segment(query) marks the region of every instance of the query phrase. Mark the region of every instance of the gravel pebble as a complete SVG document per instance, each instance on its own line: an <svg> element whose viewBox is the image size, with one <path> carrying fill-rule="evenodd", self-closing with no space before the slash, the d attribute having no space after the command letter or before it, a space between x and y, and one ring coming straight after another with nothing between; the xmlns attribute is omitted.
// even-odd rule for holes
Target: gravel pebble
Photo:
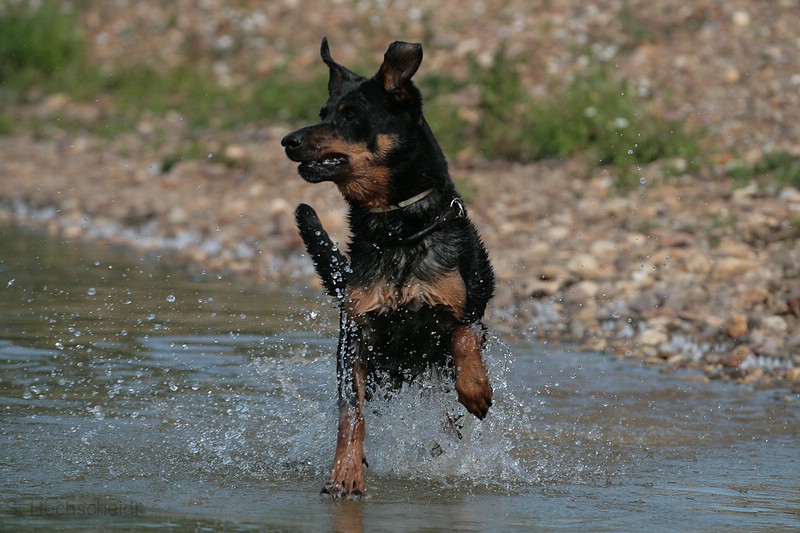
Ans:
<svg viewBox="0 0 800 533"><path fill-rule="evenodd" d="M641 169L647 182L633 191L615 190L613 168L588 172L580 159L523 164L484 161L477 153L451 156L451 173L470 193L470 210L495 262L499 287L487 320L508 337L565 340L650 363L698 368L712 379L734 379L757 385L796 384L800 378L800 191L788 186L775 190L722 178L711 180L681 174L682 161L673 161L669 177L658 163ZM598 0L589 8L577 0L539 5L523 0L509 0L496 7L483 0L418 2L413 10L397 10L393 3L338 2L334 10L310 9L300 0L262 4L180 0L88 4L82 13L92 60L108 69L134 59L162 69L180 65L188 48L199 62L207 61L222 85L247 85L249 78L287 67L301 73L320 68L317 56L320 37L328 35L342 63L378 62L390 39L424 40L427 54L419 76L444 71L466 77L471 56L489 66L499 46L531 57L520 74L533 94L546 94L549 82L564 81L597 63L606 63L614 76L630 80L662 116L686 120L711 132L716 152L707 155L719 166L739 161L750 166L771 152L797 153L800 145L800 5L794 0L762 3L756 11L743 2L625 2ZM191 132L178 114L148 115L112 140L60 127L58 116L103 121L102 106L78 103L54 93L17 110L40 118L46 126L35 132L18 131L0 139L0 222L36 226L65 237L152 252L200 271L225 272L253 278L276 290L320 288L293 224L292 211L299 201L313 205L336 242L347 242L346 210L334 187L304 183L281 151L280 138L294 126L278 124L245 127L224 134ZM165 173L159 162L189 135L214 157L179 162ZM453 94L468 118L475 91Z"/></svg>

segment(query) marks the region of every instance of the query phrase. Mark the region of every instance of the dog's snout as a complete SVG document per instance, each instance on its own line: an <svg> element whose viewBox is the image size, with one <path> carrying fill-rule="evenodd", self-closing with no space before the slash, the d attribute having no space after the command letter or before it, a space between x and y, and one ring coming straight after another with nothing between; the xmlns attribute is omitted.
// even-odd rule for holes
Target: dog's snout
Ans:
<svg viewBox="0 0 800 533"><path fill-rule="evenodd" d="M302 131L296 131L285 136L281 141L282 147L289 149L296 149L302 145L304 136Z"/></svg>

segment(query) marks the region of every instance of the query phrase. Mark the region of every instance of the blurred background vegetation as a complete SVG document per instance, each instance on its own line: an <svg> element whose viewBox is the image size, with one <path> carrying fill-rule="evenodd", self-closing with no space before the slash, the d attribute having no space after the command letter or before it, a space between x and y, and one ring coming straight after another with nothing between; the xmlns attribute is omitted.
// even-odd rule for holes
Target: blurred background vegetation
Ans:
<svg viewBox="0 0 800 533"><path fill-rule="evenodd" d="M189 60L171 68L157 68L145 60L104 69L90 60L79 13L82 3L68 4L52 1L31 2L0 0L0 135L42 127L41 118L17 115L12 110L58 93L74 101L95 103L103 109L100 119L87 122L67 117L60 118L61 127L87 130L110 138L127 130L146 113L162 115L172 110L184 116L193 130L229 129L252 123L271 122L298 124L315 120L323 97L327 73L320 63L299 74L291 68L277 68L244 84L223 86L205 62ZM418 81L426 98L426 115L447 154L479 154L483 158L527 162L555 158L583 157L589 166L614 165L620 188L637 184L641 165L664 160L667 175L671 162L680 161L680 172L699 173L711 171L704 154L711 148L709 136L700 127L690 127L685 121L668 119L649 111L647 97L626 81L615 80L602 62L565 83L553 81L544 95L533 97L519 74L524 58L501 45L488 65L470 57L468 72L460 76L447 72L421 72ZM754 165L734 167L730 175L746 181L765 174L780 182L800 187L800 165L798 158L781 153ZM476 104L466 112L451 94L470 89L477 93ZM189 144L172 158L203 157L206 151Z"/></svg>

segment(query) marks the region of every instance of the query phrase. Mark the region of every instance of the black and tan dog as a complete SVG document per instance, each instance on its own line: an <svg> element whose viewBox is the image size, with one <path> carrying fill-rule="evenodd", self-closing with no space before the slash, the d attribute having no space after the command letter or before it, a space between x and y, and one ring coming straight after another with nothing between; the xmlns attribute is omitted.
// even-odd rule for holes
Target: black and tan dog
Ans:
<svg viewBox="0 0 800 533"><path fill-rule="evenodd" d="M402 42L392 42L376 75L368 80L333 61L326 39L322 39L321 56L330 71L327 101L320 111L321 122L298 130L281 139L288 158L299 163L298 172L310 183L330 181L336 185L349 206L351 239L348 258L332 243L311 206L300 204L295 213L301 236L328 293L341 301L341 321L337 355L337 372L340 416L336 451L330 478L322 491L337 499L358 499L364 494L364 425L363 404L376 384L395 386L410 381L432 366L454 376L459 401L473 414L483 420L492 402L492 390L481 353L485 331L480 321L496 286L488 255L449 176L446 160L423 115L421 95L411 80L422 60L422 45Z"/></svg>

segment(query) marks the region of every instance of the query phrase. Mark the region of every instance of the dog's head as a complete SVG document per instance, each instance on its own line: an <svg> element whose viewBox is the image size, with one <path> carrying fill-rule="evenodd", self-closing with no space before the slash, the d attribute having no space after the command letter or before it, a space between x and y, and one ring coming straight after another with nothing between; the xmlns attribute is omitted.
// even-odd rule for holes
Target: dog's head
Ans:
<svg viewBox="0 0 800 533"><path fill-rule="evenodd" d="M305 180L312 183L333 181L347 200L363 207L386 207L394 194L405 194L401 189L411 187L396 183L397 174L416 157L419 150L419 138L429 131L422 117L422 102L420 93L411 80L422 60L422 45L398 41L391 44L377 73L371 78L362 77L336 62L331 55L327 39L323 39L321 46L321 58L329 68L328 98L320 112L320 123L294 131L283 138L282 143L289 158L299 163L298 171Z"/></svg>

